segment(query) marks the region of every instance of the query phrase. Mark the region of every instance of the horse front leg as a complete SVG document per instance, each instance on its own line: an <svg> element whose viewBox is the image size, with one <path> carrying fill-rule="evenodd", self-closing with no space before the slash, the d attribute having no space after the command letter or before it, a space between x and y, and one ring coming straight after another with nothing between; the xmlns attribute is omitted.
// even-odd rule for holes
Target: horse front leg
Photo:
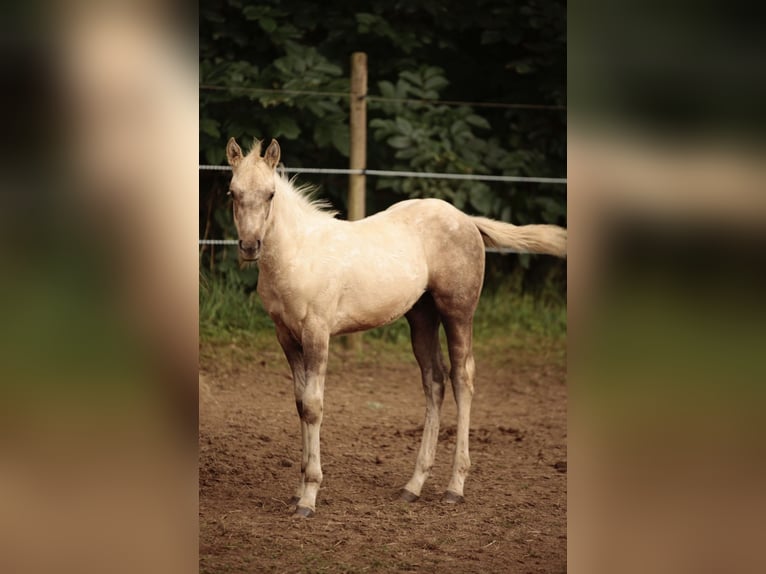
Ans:
<svg viewBox="0 0 766 574"><path fill-rule="evenodd" d="M302 400L306 382L306 372L302 346L284 325L276 324L276 331L278 340L283 350L291 369L293 379L296 408L300 418L301 434L301 477L293 497L290 501L291 504L297 504L303 495L305 484L305 473L307 465L308 449L307 441L308 437L307 424L303 421L302 410Z"/></svg>
<svg viewBox="0 0 766 574"><path fill-rule="evenodd" d="M320 430L323 417L323 404L324 386L329 346L329 333L322 331L305 331L302 341L306 380L299 404L299 412L305 433L304 450L305 471L303 473L303 491L297 504L295 516L308 517L314 514L316 507L316 499L322 480L320 453Z"/></svg>

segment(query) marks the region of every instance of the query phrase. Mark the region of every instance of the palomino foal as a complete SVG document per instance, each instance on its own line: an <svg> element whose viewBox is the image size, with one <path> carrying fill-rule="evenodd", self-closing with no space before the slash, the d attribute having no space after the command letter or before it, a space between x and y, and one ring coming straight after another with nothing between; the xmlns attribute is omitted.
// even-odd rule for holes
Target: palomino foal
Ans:
<svg viewBox="0 0 766 574"><path fill-rule="evenodd" d="M276 327L276 333L292 371L296 404L301 423L302 445L301 478L294 497L296 516L312 516L322 478L320 458L320 431L330 336L378 327L405 315L410 325L413 350L420 368L427 402L422 440L413 475L400 494L405 501L417 501L434 461L445 382L450 380L457 405L457 439L451 478L443 498L448 503L462 502L466 475L470 465L468 448L470 408L474 387L474 361L472 351L472 321L482 288L486 244L528 252L566 256L566 229L548 225L516 226L479 217L470 217L444 201L433 199L403 201L382 212L353 223L336 219L320 205L311 202L276 169L280 159L280 147L274 139L261 157L260 142L246 156L233 138L227 143L227 157L233 171L230 188L241 259L259 262L259 277L257 290ZM445 327L450 365L447 372L439 344L439 325Z"/></svg>

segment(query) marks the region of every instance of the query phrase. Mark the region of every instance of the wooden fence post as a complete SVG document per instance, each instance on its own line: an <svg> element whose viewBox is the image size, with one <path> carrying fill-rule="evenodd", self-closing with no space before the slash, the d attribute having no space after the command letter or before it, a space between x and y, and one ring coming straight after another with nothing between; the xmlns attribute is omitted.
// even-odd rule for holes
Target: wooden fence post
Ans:
<svg viewBox="0 0 766 574"><path fill-rule="evenodd" d="M350 144L349 167L353 170L364 170L366 166L366 113L367 81L368 73L366 52L354 52L351 57L350 98ZM357 220L365 217L365 194L366 176L362 174L351 174L349 178L348 207L348 220ZM362 333L354 333L346 337L346 347L358 353L362 351Z"/></svg>
<svg viewBox="0 0 766 574"><path fill-rule="evenodd" d="M364 170L366 166L366 111L367 81L367 54L362 52L354 52L351 58L350 122L350 170ZM362 219L365 215L365 175L351 175L349 180L348 213L349 220L355 220Z"/></svg>

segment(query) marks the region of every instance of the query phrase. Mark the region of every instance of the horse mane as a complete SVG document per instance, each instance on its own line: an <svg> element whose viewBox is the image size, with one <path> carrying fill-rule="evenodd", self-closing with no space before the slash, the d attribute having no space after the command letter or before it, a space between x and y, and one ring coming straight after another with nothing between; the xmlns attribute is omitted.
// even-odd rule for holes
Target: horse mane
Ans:
<svg viewBox="0 0 766 574"><path fill-rule="evenodd" d="M249 156L255 156L256 158L260 158L261 154L262 140L254 138L252 147L246 155Z"/></svg>
<svg viewBox="0 0 766 574"><path fill-rule="evenodd" d="M290 178L287 177L283 170L279 169L277 173L276 181L279 188L279 192L286 195L291 199L293 204L301 210L305 215L321 215L333 218L339 214L326 199L319 198L315 197L319 190L317 186L312 184L306 183L298 185L296 183L297 176Z"/></svg>

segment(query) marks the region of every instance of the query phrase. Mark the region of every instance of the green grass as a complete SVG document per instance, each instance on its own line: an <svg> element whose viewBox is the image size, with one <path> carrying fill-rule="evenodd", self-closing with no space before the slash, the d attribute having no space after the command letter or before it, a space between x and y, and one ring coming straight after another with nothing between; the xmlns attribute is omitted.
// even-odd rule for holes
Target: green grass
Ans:
<svg viewBox="0 0 766 574"><path fill-rule="evenodd" d="M505 283L483 293L474 319L474 338L477 346L490 348L497 344L514 346L528 344L530 340L542 341L561 347L566 339L566 303L562 295L546 294L536 297L530 294L521 294L516 281L511 278ZM200 325L200 338L201 342L224 343L236 340L258 338L262 333L273 337L273 325L254 290L248 293L240 286L228 280L202 278L200 282L199 317ZM406 320L402 318L389 325L368 331L367 338L380 341L383 346L409 347L409 329Z"/></svg>
<svg viewBox="0 0 766 574"><path fill-rule="evenodd" d="M203 276L200 280L199 295L199 329L201 342L225 342L239 337L243 335L247 336L258 332L273 331L273 324L264 309L259 298L255 292L246 293L242 286L232 281L227 281L221 278L211 278Z"/></svg>

